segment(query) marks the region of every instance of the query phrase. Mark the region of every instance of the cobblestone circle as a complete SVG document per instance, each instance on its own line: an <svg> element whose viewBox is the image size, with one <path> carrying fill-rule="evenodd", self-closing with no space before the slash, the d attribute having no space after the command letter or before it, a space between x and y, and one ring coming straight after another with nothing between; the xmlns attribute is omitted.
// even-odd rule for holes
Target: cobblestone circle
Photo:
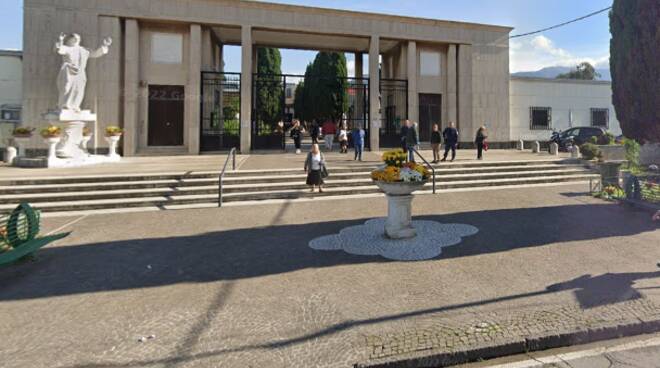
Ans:
<svg viewBox="0 0 660 368"><path fill-rule="evenodd" d="M401 239L395 240L386 238L384 234L385 218L376 218L368 221L364 224L345 228L340 233L321 237L311 240L309 245L312 249L330 251L342 250L350 254L370 256L379 255L388 259L403 261L413 261L431 259L439 256L442 252L442 248L460 243L462 238L476 234L479 230L474 226L462 224L443 224L438 222L421 220L412 222L417 232L417 237L410 239Z"/></svg>

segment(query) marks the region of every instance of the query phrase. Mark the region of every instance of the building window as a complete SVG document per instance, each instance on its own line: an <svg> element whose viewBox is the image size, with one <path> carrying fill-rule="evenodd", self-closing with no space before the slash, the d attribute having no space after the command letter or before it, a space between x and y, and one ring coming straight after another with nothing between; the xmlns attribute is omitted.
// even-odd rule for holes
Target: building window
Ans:
<svg viewBox="0 0 660 368"><path fill-rule="evenodd" d="M597 127L608 128L609 120L609 109L603 108L591 108L591 125Z"/></svg>
<svg viewBox="0 0 660 368"><path fill-rule="evenodd" d="M294 97L293 96L292 88L291 87L287 87L286 90L286 98L290 99L290 98Z"/></svg>
<svg viewBox="0 0 660 368"><path fill-rule="evenodd" d="M21 110L18 108L9 108L3 107L0 111L0 120L8 122L20 122L21 120Z"/></svg>
<svg viewBox="0 0 660 368"><path fill-rule="evenodd" d="M530 107L530 129L535 130L547 130L551 129L551 125L552 117L551 111L552 111L550 107Z"/></svg>
<svg viewBox="0 0 660 368"><path fill-rule="evenodd" d="M181 34L167 33L153 33L151 40L151 62L159 64L181 64L183 61L183 37Z"/></svg>
<svg viewBox="0 0 660 368"><path fill-rule="evenodd" d="M425 76L440 76L440 53L431 51L420 51L420 75Z"/></svg>

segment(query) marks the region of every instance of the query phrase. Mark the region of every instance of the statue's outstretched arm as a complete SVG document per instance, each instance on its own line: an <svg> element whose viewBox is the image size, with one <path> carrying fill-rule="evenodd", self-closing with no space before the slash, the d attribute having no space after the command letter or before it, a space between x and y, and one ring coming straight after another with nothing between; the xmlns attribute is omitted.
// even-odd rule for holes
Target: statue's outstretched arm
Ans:
<svg viewBox="0 0 660 368"><path fill-rule="evenodd" d="M98 58L105 55L109 52L109 48L112 43L112 38L108 37L103 40L103 41L102 45L97 49L90 52L90 58Z"/></svg>
<svg viewBox="0 0 660 368"><path fill-rule="evenodd" d="M67 50L68 46L65 46L64 43L65 34L64 33L60 34L58 41L55 44L54 50L60 55L65 55Z"/></svg>

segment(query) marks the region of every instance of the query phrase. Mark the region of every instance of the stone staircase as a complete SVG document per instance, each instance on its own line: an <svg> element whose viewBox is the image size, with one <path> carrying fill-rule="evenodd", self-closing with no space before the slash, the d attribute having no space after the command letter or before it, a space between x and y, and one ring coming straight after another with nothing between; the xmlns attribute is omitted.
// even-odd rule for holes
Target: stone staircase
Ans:
<svg viewBox="0 0 660 368"><path fill-rule="evenodd" d="M29 178L0 181L0 213L7 212L24 200L44 212L100 212L143 209L169 209L217 206L218 194L218 172L191 172L186 174L157 173ZM375 165L367 163L353 163L340 167L330 167L331 177L327 179L324 193L310 193L305 183L305 173L300 169L244 170L226 173L223 183L223 204L253 204L257 201L272 200L294 200L308 198L377 195L380 190L371 182L370 172ZM436 165L436 187L439 193L449 190L473 189L504 186L526 186L543 184L587 182L600 177L581 165L564 164L556 160L543 161L459 162ZM430 182L423 192L431 193Z"/></svg>

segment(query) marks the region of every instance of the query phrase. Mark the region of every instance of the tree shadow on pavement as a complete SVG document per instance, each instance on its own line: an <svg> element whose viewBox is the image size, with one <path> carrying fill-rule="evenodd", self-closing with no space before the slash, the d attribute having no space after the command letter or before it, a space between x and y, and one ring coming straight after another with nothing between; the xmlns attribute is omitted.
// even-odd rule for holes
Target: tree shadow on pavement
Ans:
<svg viewBox="0 0 660 368"><path fill-rule="evenodd" d="M180 283L200 283L249 278L286 273L309 268L330 268L335 266L391 262L379 257L350 255L341 251L331 252L315 251L308 247L309 241L320 236L337 233L345 227L363 223L364 219L356 221L336 221L221 231L191 236L140 239L82 244L76 244L75 233L58 246L45 248L37 254L37 261L0 269L0 301L25 299L162 286ZM608 204L601 204L466 212L425 218L445 223L463 223L477 226L481 231L458 245L445 248L440 258L460 257L556 243L630 236L657 229L645 216L641 217ZM574 245L565 244L567 251Z"/></svg>

